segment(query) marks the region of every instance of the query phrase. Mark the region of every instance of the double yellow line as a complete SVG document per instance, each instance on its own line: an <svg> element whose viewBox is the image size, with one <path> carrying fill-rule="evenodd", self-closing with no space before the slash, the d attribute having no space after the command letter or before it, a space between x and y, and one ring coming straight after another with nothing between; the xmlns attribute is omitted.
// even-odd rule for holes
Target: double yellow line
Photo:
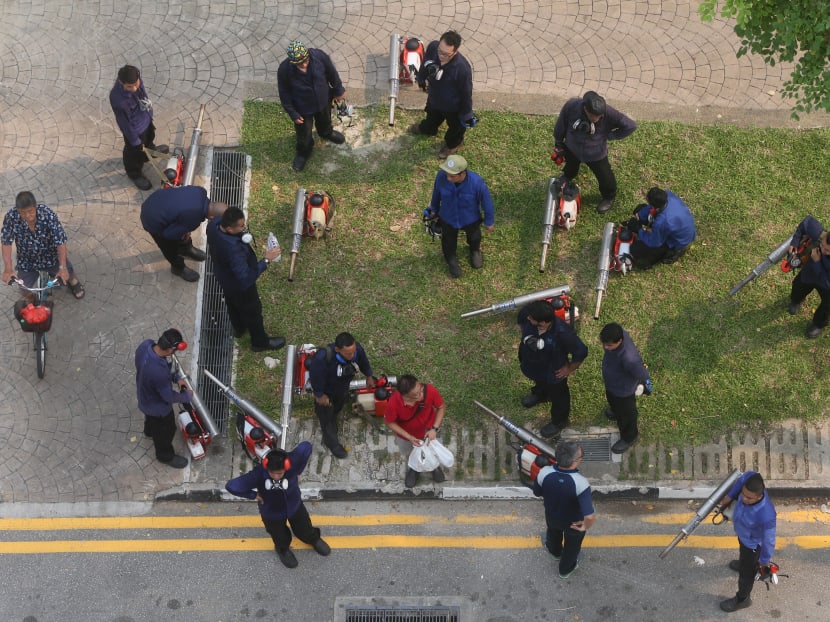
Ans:
<svg viewBox="0 0 830 622"><path fill-rule="evenodd" d="M146 539L52 540L0 541L0 554L120 553L143 552L267 551L274 547L269 537L241 538L194 538L156 539L148 532ZM0 532L28 532L140 530L171 530L263 528L258 515L236 516L105 517L32 519L0 519ZM486 550L540 548L539 536L466 535L462 536L440 535L371 534L367 535L323 535L333 549L436 548L460 548ZM351 516L313 515L315 526L331 527L417 526L423 525L456 527L490 525L523 525L525 530L534 526L541 532L543 519L533 520L512 515L461 515L451 518L407 514L397 515L380 515ZM589 548L664 548L671 540L675 533L660 535L603 535L591 533L583 545ZM693 536L679 546L707 549L732 549L736 547L735 537L730 531L727 536ZM815 536L779 537L777 548L795 546L805 549L830 548L830 534ZM685 524L690 516L677 514L642 517L642 521L664 524ZM790 517L779 515L779 522L783 518L801 519L811 523L822 517L804 514ZM295 548L309 548L295 539Z"/></svg>

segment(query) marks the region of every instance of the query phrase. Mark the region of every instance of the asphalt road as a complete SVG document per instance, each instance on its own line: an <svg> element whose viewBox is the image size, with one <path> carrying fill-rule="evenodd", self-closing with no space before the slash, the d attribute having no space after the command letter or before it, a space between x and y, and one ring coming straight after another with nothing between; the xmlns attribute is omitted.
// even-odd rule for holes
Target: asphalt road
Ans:
<svg viewBox="0 0 830 622"><path fill-rule="evenodd" d="M779 546L775 559L788 576L770 590L757 583L752 608L729 616L718 609L718 601L735 593L736 575L725 566L738 550L731 527L704 523L688 542L660 561L657 555L695 512L687 502L642 503L599 501L598 522L585 541L583 564L571 580L558 579L555 563L538 540L544 524L542 505L536 500L516 502L309 502L309 511L334 551L327 559L297 542L298 569L289 570L280 565L251 503L158 504L142 516L0 519L0 571L5 578L0 593L2 620L28 622L126 622L154 620L220 621L275 620L294 622L334 620L334 612L363 598L389 606L450 599L464 608L462 621L514 622L575 620L678 621L764 618L798 620L828 619L826 558L830 539L830 516L813 507L811 500L779 502Z"/></svg>

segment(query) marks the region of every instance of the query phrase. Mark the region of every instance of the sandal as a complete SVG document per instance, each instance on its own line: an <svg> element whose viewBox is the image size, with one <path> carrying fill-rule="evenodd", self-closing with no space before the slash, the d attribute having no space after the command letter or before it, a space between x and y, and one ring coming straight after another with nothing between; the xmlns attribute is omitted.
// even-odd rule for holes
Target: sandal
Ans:
<svg viewBox="0 0 830 622"><path fill-rule="evenodd" d="M80 281L76 280L75 284L69 283L68 287L75 298L80 300L84 297L85 293L84 287Z"/></svg>

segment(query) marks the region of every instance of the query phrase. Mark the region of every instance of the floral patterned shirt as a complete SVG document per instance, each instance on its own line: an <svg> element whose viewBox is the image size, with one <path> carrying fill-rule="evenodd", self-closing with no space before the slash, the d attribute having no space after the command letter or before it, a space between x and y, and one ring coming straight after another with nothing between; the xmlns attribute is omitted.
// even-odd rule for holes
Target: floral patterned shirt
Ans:
<svg viewBox="0 0 830 622"><path fill-rule="evenodd" d="M57 246L66 244L67 238L64 230L56 214L46 205L38 204L34 232L16 208L9 210L4 218L0 238L3 245L11 245L15 243L17 247L17 269L23 271L34 271L49 268L58 264Z"/></svg>

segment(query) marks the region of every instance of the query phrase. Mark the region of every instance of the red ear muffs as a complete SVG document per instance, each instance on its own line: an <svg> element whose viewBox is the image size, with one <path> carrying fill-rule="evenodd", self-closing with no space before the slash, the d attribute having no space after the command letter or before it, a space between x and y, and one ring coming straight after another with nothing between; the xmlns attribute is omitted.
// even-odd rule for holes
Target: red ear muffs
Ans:
<svg viewBox="0 0 830 622"><path fill-rule="evenodd" d="M183 341L182 341L175 344L175 350L180 351L184 351L187 347L187 342Z"/></svg>
<svg viewBox="0 0 830 622"><path fill-rule="evenodd" d="M262 460L262 464L266 470L284 470L286 471L291 468L291 463L290 458L286 456L284 460L283 459L282 469L279 466L277 462L271 464L273 460L270 460L271 452Z"/></svg>

